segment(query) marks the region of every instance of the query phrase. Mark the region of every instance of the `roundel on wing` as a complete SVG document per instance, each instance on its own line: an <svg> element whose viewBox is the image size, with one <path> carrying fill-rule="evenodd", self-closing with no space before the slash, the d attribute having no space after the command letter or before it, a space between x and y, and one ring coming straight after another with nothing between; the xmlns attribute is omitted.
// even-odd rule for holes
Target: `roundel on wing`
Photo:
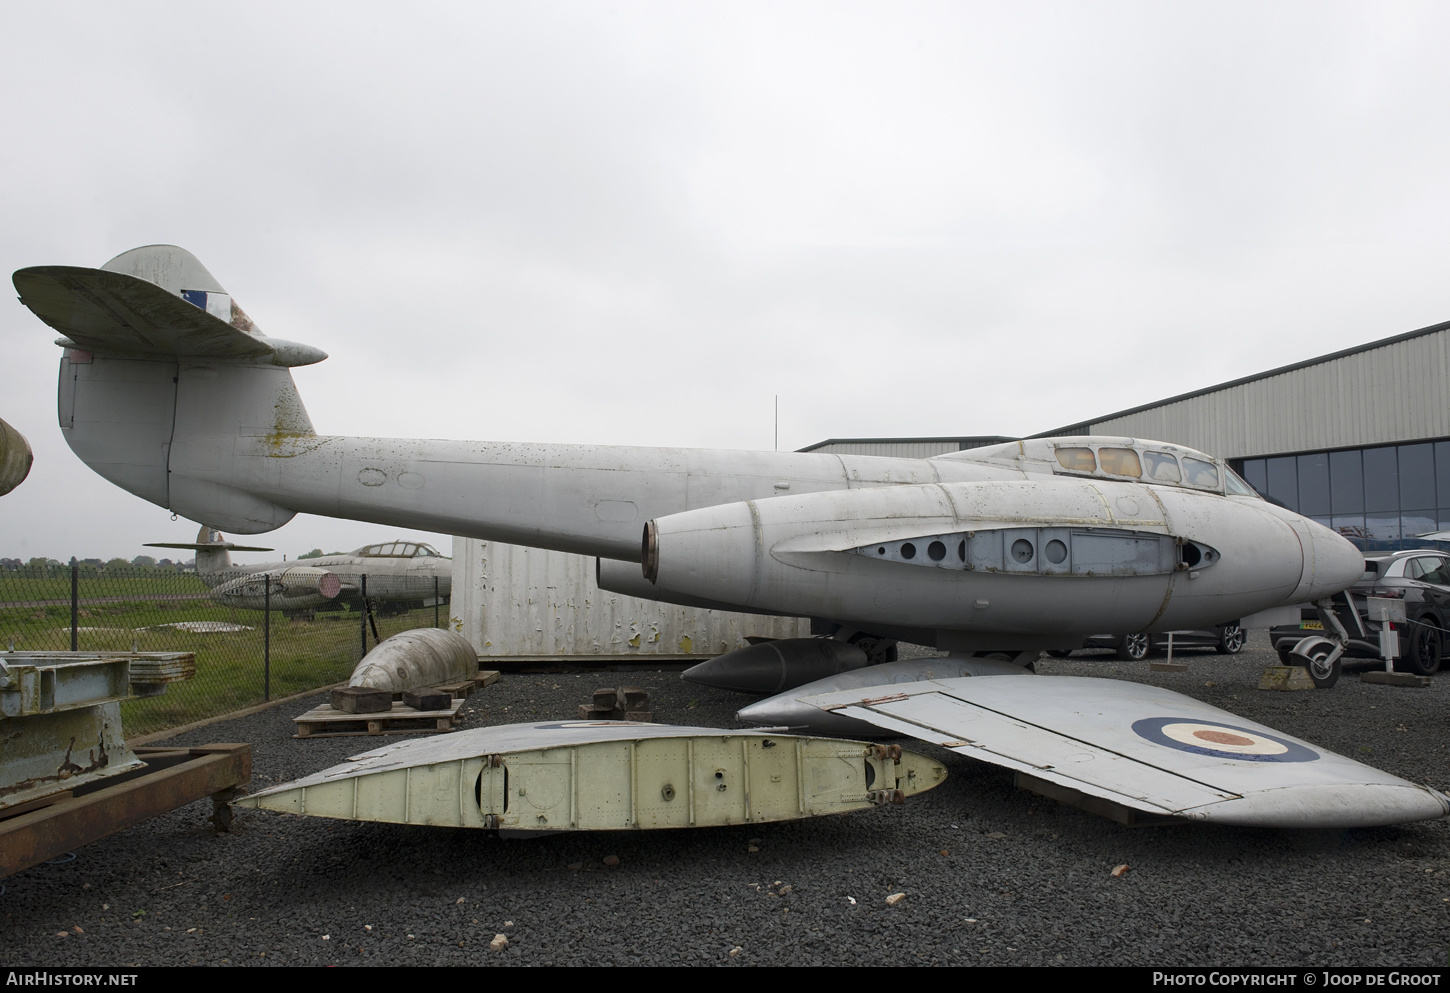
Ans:
<svg viewBox="0 0 1450 993"><path fill-rule="evenodd" d="M1308 762L1321 758L1317 752L1287 739L1249 728L1217 722L1170 717L1154 717L1136 721L1132 726L1133 732L1150 742L1179 750L1213 757L1258 762Z"/></svg>

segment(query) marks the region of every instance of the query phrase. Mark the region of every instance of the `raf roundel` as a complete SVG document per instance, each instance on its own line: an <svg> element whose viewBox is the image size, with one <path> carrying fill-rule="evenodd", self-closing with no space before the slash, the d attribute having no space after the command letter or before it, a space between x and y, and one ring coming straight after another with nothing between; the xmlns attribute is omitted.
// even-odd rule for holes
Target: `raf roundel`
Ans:
<svg viewBox="0 0 1450 993"><path fill-rule="evenodd" d="M1290 740L1245 727L1207 721L1167 717L1141 719L1132 725L1132 730L1146 740L1175 749L1213 757L1258 762L1305 762L1317 760L1320 756L1314 751Z"/></svg>

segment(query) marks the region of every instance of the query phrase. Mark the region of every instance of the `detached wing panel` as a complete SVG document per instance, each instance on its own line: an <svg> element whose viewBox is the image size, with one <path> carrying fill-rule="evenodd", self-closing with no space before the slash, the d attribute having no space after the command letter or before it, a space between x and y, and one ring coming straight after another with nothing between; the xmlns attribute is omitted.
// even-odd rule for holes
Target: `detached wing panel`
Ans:
<svg viewBox="0 0 1450 993"><path fill-rule="evenodd" d="M808 703L951 749L1141 813L1249 826L1298 827L1361 827L1435 818L1450 813L1450 798L1177 693L1145 685L1094 677L976 677L927 681L821 695Z"/></svg>

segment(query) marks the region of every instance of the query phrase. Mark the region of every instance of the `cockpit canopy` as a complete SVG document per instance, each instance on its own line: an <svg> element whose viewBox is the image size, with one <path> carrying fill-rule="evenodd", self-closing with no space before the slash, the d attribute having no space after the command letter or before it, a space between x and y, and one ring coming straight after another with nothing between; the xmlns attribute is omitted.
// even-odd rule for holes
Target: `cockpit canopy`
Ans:
<svg viewBox="0 0 1450 993"><path fill-rule="evenodd" d="M1061 475L1082 476L1166 485L1239 496L1255 496L1255 492L1220 459L1181 446L1146 440L1092 436L1075 436L1062 438L1030 439L945 455L938 458L977 462L1032 464L1039 470Z"/></svg>
<svg viewBox="0 0 1450 993"><path fill-rule="evenodd" d="M356 550L353 555L361 557L399 557L403 558L424 557L444 558L434 547L426 543L396 541L367 546Z"/></svg>

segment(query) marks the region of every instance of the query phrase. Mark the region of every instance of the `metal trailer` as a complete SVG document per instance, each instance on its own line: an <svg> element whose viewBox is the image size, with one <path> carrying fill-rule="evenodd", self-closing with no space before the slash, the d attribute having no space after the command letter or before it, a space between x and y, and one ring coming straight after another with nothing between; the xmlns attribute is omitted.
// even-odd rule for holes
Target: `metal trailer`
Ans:
<svg viewBox="0 0 1450 993"><path fill-rule="evenodd" d="M250 780L250 744L221 744L190 748L129 748L121 732L120 700L161 695L171 682L192 678L196 658L189 653L0 652L0 731L6 743L0 758L0 877L9 875L192 801L211 795L214 805L213 822L220 832L231 822L228 803L238 787Z"/></svg>

